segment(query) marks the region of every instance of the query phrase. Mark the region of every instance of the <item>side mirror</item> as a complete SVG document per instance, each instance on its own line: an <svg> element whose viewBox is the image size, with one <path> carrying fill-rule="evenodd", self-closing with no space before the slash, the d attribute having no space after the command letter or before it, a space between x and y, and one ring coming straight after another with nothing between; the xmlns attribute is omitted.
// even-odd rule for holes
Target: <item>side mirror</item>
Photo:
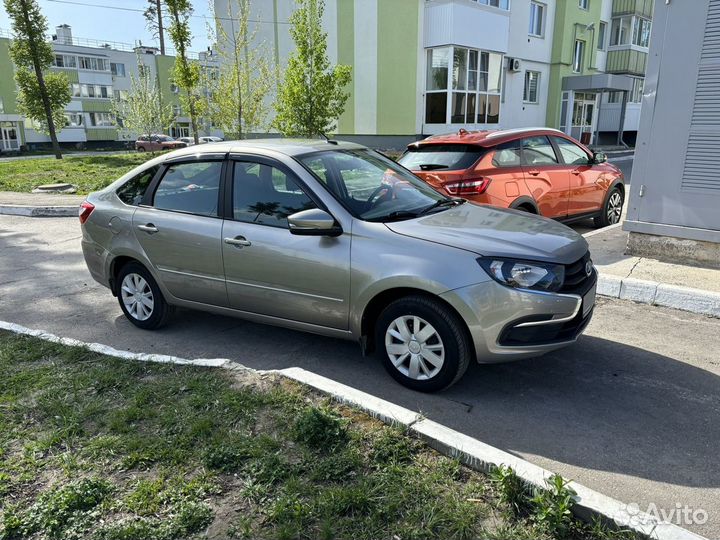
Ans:
<svg viewBox="0 0 720 540"><path fill-rule="evenodd" d="M594 151L593 154L593 163L595 164L599 164L607 162L607 156L604 152L600 151Z"/></svg>
<svg viewBox="0 0 720 540"><path fill-rule="evenodd" d="M291 234L306 236L339 236L344 232L331 215L325 211L318 208L301 211L293 214L288 217L289 230Z"/></svg>

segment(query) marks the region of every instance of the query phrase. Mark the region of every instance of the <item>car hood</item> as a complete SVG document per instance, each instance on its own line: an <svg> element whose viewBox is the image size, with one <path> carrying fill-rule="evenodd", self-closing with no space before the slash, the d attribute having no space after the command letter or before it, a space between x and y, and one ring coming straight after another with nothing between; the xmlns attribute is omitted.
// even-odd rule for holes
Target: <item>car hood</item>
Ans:
<svg viewBox="0 0 720 540"><path fill-rule="evenodd" d="M407 236L471 251L483 256L495 256L567 264L573 263L585 255L589 246L583 237L571 229L553 220L514 210L477 205L467 202L457 207L423 217L403 221L386 223L387 227L395 233Z"/></svg>

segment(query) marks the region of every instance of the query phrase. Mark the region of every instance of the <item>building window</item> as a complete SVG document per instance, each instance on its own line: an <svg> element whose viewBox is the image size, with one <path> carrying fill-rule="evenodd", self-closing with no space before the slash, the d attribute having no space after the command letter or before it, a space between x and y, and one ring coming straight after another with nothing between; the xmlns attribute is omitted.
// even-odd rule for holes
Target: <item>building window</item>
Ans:
<svg viewBox="0 0 720 540"><path fill-rule="evenodd" d="M627 45L631 44L647 48L649 44L652 23L648 20L640 17L630 16L618 17L613 19L612 24L610 46Z"/></svg>
<svg viewBox="0 0 720 540"><path fill-rule="evenodd" d="M652 23L649 20L638 17L634 17L633 28L633 38L632 43L638 46L648 48L649 44Z"/></svg>
<svg viewBox="0 0 720 540"><path fill-rule="evenodd" d="M505 10L509 10L509 0L473 0L480 4L487 5Z"/></svg>
<svg viewBox="0 0 720 540"><path fill-rule="evenodd" d="M73 97L81 97L81 85L77 83L72 83L71 86L71 92Z"/></svg>
<svg viewBox="0 0 720 540"><path fill-rule="evenodd" d="M96 98L109 98L112 94L112 90L109 86L86 84L81 84L73 83L71 86L72 95L75 97Z"/></svg>
<svg viewBox="0 0 720 540"><path fill-rule="evenodd" d="M122 63L110 63L110 68L112 75L118 76L121 77L125 77L125 65Z"/></svg>
<svg viewBox="0 0 720 540"><path fill-rule="evenodd" d="M576 40L575 42L573 60L573 72L579 73L583 71L584 64L584 60L585 42L581 40Z"/></svg>
<svg viewBox="0 0 720 540"><path fill-rule="evenodd" d="M584 10L588 10L589 8L589 0L579 0L579 7Z"/></svg>
<svg viewBox="0 0 720 540"><path fill-rule="evenodd" d="M622 92L618 91L614 91L609 93L608 98L608 103L620 103L622 100Z"/></svg>
<svg viewBox="0 0 720 540"><path fill-rule="evenodd" d="M64 68L77 68L76 58L75 56L69 55L56 54L53 63L54 66Z"/></svg>
<svg viewBox="0 0 720 540"><path fill-rule="evenodd" d="M113 90L114 98L117 101L126 101L128 97L128 92L125 90Z"/></svg>
<svg viewBox="0 0 720 540"><path fill-rule="evenodd" d="M81 127L83 124L83 113L72 112L70 113L65 113L66 125L68 127Z"/></svg>
<svg viewBox="0 0 720 540"><path fill-rule="evenodd" d="M607 29L607 22L600 22L598 29L598 37L597 46L598 50L605 50L605 45Z"/></svg>
<svg viewBox="0 0 720 540"><path fill-rule="evenodd" d="M115 125L114 119L112 114L107 112L89 112L91 126L98 127L111 127Z"/></svg>
<svg viewBox="0 0 720 540"><path fill-rule="evenodd" d="M173 108L173 114L177 117L182 115L182 110L180 105L173 105L172 110Z"/></svg>
<svg viewBox="0 0 720 540"><path fill-rule="evenodd" d="M474 124L499 123L500 94L503 57L499 54L459 47L445 47L427 50L426 97L425 123L436 124L454 123L459 124Z"/></svg>
<svg viewBox="0 0 720 540"><path fill-rule="evenodd" d="M179 88L175 83L171 83L170 85L170 89L171 93L176 94L180 93L179 92Z"/></svg>
<svg viewBox="0 0 720 540"><path fill-rule="evenodd" d="M643 94L644 84L644 79L640 78L633 78L633 87L630 93L629 102L634 103L641 103Z"/></svg>
<svg viewBox="0 0 720 540"><path fill-rule="evenodd" d="M543 37L544 31L545 5L538 2L532 1L530 5L529 35L540 37Z"/></svg>
<svg viewBox="0 0 720 540"><path fill-rule="evenodd" d="M525 71L525 79L523 99L523 102L537 104L538 102L538 91L540 72L534 71Z"/></svg>
<svg viewBox="0 0 720 540"><path fill-rule="evenodd" d="M79 68L84 70L99 71L109 71L109 64L107 59L94 57L79 56L78 58Z"/></svg>

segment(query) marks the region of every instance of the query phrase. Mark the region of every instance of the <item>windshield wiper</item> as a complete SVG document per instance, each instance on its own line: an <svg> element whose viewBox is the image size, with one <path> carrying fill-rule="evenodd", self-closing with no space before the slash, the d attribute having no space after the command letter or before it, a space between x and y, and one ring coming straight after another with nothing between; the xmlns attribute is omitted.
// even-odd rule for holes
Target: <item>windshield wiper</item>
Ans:
<svg viewBox="0 0 720 540"><path fill-rule="evenodd" d="M398 211L393 211L386 215L381 216L374 218L367 219L367 221L374 222L386 222L405 219L410 219L418 217L421 213L417 211L402 210Z"/></svg>
<svg viewBox="0 0 720 540"><path fill-rule="evenodd" d="M425 164L419 164L418 166L421 170L426 171L436 170L441 169L446 169L450 167L447 165L441 164L437 164L427 163Z"/></svg>
<svg viewBox="0 0 720 540"><path fill-rule="evenodd" d="M441 199L429 206L420 211L418 215L424 215L430 212L435 209L441 208L447 206L458 206L466 202L466 199L456 198L450 199Z"/></svg>

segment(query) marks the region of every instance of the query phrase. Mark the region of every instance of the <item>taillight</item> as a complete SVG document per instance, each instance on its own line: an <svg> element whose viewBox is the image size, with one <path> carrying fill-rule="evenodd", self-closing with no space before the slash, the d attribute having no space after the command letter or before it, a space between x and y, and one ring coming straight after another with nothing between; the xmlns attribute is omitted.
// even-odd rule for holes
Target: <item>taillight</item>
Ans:
<svg viewBox="0 0 720 540"><path fill-rule="evenodd" d="M94 205L86 201L83 201L80 206L79 211L79 219L81 224L85 223L91 214L95 207Z"/></svg>
<svg viewBox="0 0 720 540"><path fill-rule="evenodd" d="M491 178L479 178L481 179L466 180L445 184L444 187L451 195L475 195L484 193L487 189L491 181Z"/></svg>

